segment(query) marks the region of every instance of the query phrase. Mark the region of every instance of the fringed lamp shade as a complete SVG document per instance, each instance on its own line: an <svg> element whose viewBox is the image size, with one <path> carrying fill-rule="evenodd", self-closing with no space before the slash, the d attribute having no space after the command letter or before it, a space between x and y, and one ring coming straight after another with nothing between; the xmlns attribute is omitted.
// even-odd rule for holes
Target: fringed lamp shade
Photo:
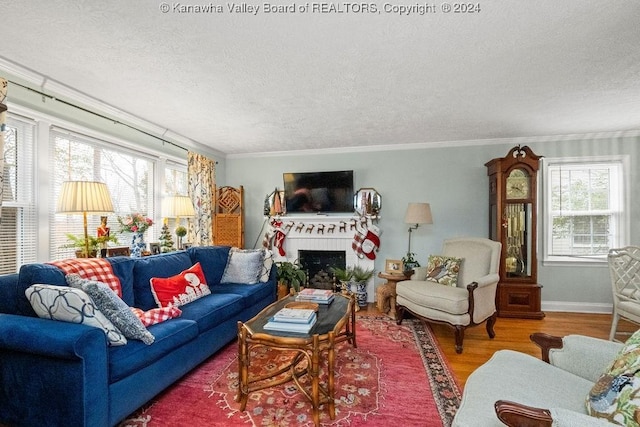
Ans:
<svg viewBox="0 0 640 427"><path fill-rule="evenodd" d="M90 181L67 181L62 184L60 195L57 202L56 213L67 214L82 214L83 218L85 247L85 256L89 258L89 242L87 224L87 214L101 214L113 212L113 206L109 191L105 183Z"/></svg>
<svg viewBox="0 0 640 427"><path fill-rule="evenodd" d="M105 183L89 181L67 181L63 183L56 210L57 213L74 214L80 214L89 213L96 214L113 212L113 206L108 188Z"/></svg>
<svg viewBox="0 0 640 427"><path fill-rule="evenodd" d="M191 217L195 216L195 211L191 199L187 196L182 196L177 195L173 196L170 196L163 199L162 206L162 215L166 218L176 218L176 232L178 249L182 249L182 239L183 235L179 234L177 230L180 228L180 217Z"/></svg>
<svg viewBox="0 0 640 427"><path fill-rule="evenodd" d="M162 208L162 213L163 217L172 218L187 217L191 217L195 216L195 211L191 199L187 196L170 196L163 199Z"/></svg>

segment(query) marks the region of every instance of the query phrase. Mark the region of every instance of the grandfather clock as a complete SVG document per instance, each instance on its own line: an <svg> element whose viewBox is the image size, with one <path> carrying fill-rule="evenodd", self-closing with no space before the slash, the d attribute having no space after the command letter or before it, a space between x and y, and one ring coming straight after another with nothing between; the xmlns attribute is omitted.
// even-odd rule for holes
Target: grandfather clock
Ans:
<svg viewBox="0 0 640 427"><path fill-rule="evenodd" d="M496 297L498 316L540 319L545 316L541 309L541 285L537 283L537 176L540 157L533 153L529 147L516 146L510 150L506 157L494 159L485 164L489 178L489 203L490 209L489 238L502 243L502 250L500 264L500 277Z"/></svg>

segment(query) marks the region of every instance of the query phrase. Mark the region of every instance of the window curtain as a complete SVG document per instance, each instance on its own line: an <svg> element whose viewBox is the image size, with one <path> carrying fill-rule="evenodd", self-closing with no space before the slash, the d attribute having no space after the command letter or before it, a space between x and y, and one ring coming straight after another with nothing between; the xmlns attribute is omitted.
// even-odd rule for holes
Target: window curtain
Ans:
<svg viewBox="0 0 640 427"><path fill-rule="evenodd" d="M4 140L6 124L6 112L7 108L5 102L6 96L7 94L8 82L5 78L0 78L0 219L1 217L1 211L4 192Z"/></svg>
<svg viewBox="0 0 640 427"><path fill-rule="evenodd" d="M213 212L215 201L215 161L197 153L188 152L188 163L187 167L188 183L188 194L194 204L195 216L191 227L190 227L187 241L191 242L195 246L205 246L213 244Z"/></svg>

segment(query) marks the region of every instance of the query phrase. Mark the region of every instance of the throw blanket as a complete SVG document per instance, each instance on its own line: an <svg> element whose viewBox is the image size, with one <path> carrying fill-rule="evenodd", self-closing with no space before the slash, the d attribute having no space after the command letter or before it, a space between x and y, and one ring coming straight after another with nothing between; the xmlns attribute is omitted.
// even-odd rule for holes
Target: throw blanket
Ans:
<svg viewBox="0 0 640 427"><path fill-rule="evenodd" d="M118 297L122 298L122 290L121 283L117 276L113 273L112 265L105 259L101 258L77 258L50 262L49 264L53 265L59 268L67 275L72 274L76 274L84 279L102 282L108 285ZM138 308L130 307L132 311L142 322L146 326L150 326L181 315L181 310L177 307L170 306L148 310L146 312Z"/></svg>
<svg viewBox="0 0 640 427"><path fill-rule="evenodd" d="M122 290L120 281L113 271L112 265L105 259L101 258L76 258L50 262L49 264L53 265L61 269L66 275L71 274L76 274L85 279L98 281L106 284L122 299Z"/></svg>

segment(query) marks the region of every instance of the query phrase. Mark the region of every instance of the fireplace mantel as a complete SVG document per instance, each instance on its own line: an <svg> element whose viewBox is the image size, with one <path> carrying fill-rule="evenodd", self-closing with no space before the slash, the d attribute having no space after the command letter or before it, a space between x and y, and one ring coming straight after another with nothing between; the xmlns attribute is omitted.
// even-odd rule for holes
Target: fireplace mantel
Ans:
<svg viewBox="0 0 640 427"><path fill-rule="evenodd" d="M362 218L356 215L310 215L285 215L276 219L282 222L280 227L286 235L283 247L286 255L280 256L277 249L273 248L276 262L281 261L293 261L299 258L298 251L303 250L323 250L332 251L341 250L345 251L346 266L360 266L366 269L374 269L374 261L367 258L358 258L352 246L356 232L356 224L362 220L371 223L372 217ZM374 281L372 277L367 284L368 302L374 302Z"/></svg>

